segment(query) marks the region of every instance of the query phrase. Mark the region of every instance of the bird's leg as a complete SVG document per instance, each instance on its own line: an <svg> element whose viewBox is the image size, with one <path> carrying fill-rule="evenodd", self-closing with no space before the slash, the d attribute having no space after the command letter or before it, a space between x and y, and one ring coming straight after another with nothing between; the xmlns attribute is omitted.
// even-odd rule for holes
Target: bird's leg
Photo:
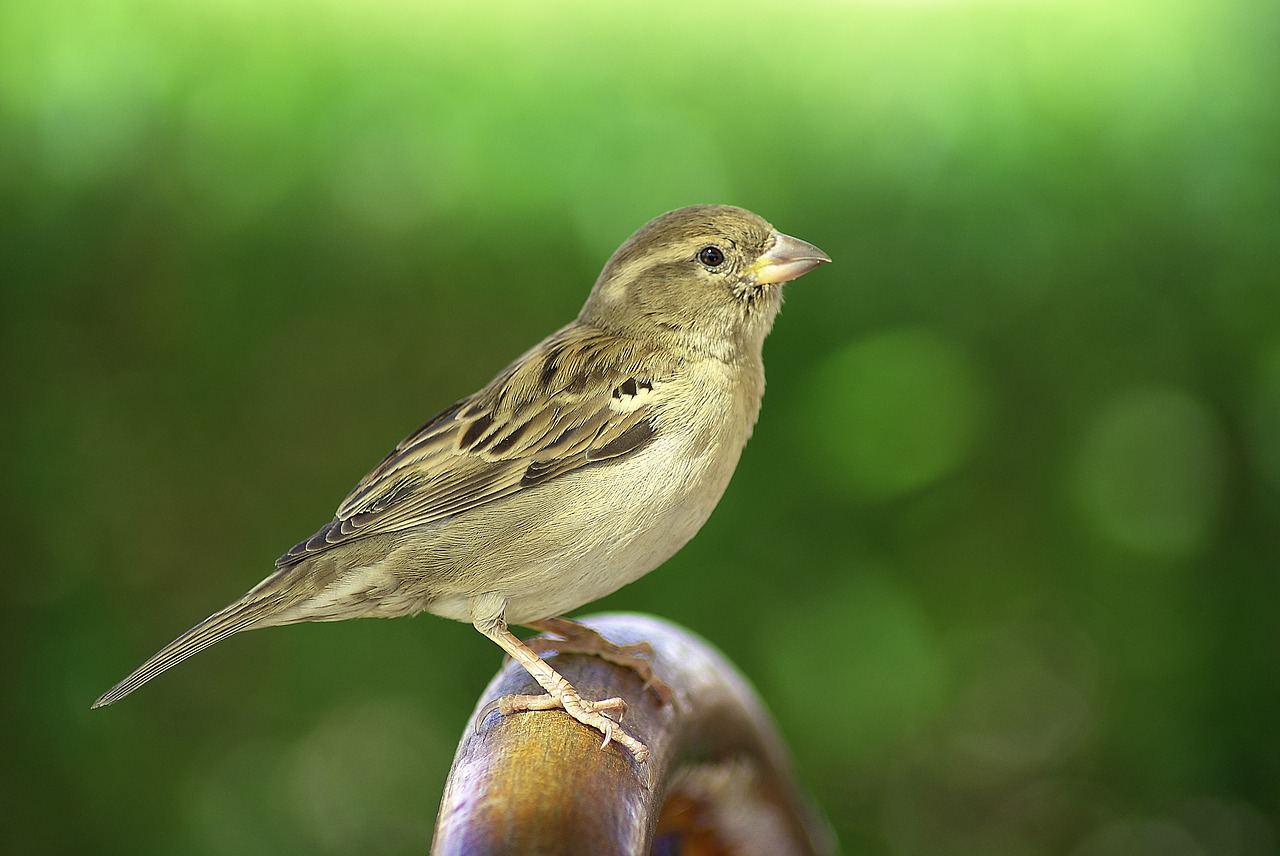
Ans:
<svg viewBox="0 0 1280 856"><path fill-rule="evenodd" d="M653 691L663 705L671 703L674 696L669 686L655 676L652 665L653 649L649 643L643 642L621 645L610 641L588 626L565 618L550 618L537 621L528 622L524 625L562 638L538 637L525 641L525 645L540 656L551 650L557 653L577 653L597 656L609 662L637 673L644 682L644 688Z"/></svg>
<svg viewBox="0 0 1280 856"><path fill-rule="evenodd" d="M477 727L494 709L505 715L522 711L562 709L578 721L601 732L604 736L603 747L613 740L630 752L638 763L643 763L650 753L646 746L626 733L616 721L604 715L601 711L610 710L625 711L626 704L621 698L611 698L600 701L585 701L570 683L513 634L500 622L477 622L474 626L498 645L517 662L547 691L542 696L508 695L492 702L482 710L477 720Z"/></svg>

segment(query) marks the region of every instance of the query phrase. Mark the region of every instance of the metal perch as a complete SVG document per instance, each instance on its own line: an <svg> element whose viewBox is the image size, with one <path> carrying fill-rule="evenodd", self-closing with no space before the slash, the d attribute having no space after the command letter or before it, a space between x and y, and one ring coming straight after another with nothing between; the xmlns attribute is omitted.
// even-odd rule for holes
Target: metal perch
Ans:
<svg viewBox="0 0 1280 856"><path fill-rule="evenodd" d="M540 691L522 667L508 662L483 693L456 753L438 815L432 851L435 856L534 856L541 854L584 854L588 856L646 856L651 853L693 853L732 856L826 856L836 851L831 831L796 785L786 751L767 712L745 680L720 652L687 630L653 617L634 614L607 614L581 620L616 643L648 642L653 646L655 672L675 693L674 703L663 706L632 671L586 655L555 655L554 664L586 698L624 697L629 703L624 726L652 750L646 765L637 765L619 746L600 747L600 737L560 711L491 715L478 724L474 719L493 700L510 693L535 693Z"/></svg>

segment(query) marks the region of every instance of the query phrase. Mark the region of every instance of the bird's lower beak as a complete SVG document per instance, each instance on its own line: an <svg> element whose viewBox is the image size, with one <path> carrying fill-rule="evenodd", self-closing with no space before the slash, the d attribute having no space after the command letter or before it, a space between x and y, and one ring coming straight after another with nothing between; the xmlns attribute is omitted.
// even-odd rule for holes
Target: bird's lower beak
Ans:
<svg viewBox="0 0 1280 856"><path fill-rule="evenodd" d="M817 247L799 239L777 232L775 243L767 252L763 254L752 268L757 284L774 284L787 282L796 279L821 264L831 262L830 257Z"/></svg>

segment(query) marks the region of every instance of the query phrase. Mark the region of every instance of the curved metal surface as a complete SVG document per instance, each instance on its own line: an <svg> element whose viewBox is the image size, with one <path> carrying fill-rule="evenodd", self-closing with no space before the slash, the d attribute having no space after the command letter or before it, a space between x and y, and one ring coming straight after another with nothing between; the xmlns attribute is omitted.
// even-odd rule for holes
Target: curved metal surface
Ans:
<svg viewBox="0 0 1280 856"><path fill-rule="evenodd" d="M698 851L753 856L824 856L836 851L830 830L797 787L785 748L771 719L747 682L721 653L689 631L654 617L635 614L605 614L579 620L618 644L646 641L654 647L654 671L675 693L674 703L662 706L634 673L593 656L557 654L551 661L588 700L618 695L629 701L624 726L652 750L648 762L638 766L619 746L600 747L600 736L558 711L490 715L480 724L474 718L493 700L509 693L536 693L540 689L518 664L506 663L480 699L456 753L439 812L432 851L437 856L588 854L595 856L644 856L698 830L719 849Z"/></svg>

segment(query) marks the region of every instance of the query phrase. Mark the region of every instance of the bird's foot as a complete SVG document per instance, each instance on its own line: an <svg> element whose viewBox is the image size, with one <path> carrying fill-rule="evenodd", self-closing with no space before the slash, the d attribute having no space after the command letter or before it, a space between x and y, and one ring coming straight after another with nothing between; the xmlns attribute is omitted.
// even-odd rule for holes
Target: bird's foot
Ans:
<svg viewBox="0 0 1280 856"><path fill-rule="evenodd" d="M634 672L644 681L644 689L652 691L663 705L670 704L675 696L669 686L655 676L652 663L654 648L647 642L620 644L612 642L590 627L568 619L553 618L529 623L525 625L560 638L544 636L526 640L524 644L539 655L552 651L558 654L575 653L593 655Z"/></svg>
<svg viewBox="0 0 1280 856"><path fill-rule="evenodd" d="M643 765L650 753L645 745L631 736L614 720L604 715L604 711L617 710L621 719L627 705L621 698L610 698L600 701L585 701L573 686L499 621L475 623L476 628L496 643L531 675L545 691L545 695L508 695L492 701L481 710L476 720L477 730L487 716L495 710L507 714L521 711L562 709L577 721L600 732L604 738L601 749L613 741L631 753L638 764Z"/></svg>
<svg viewBox="0 0 1280 856"><path fill-rule="evenodd" d="M644 744L627 734L616 720L604 715L603 711L618 711L618 721L623 717L627 706L624 700L616 697L597 701L584 700L572 686L566 684L559 692L536 695L511 694L495 699L483 708L476 720L477 729L490 713L497 712L504 716L519 712L562 709L577 721L600 732L603 736L602 749L615 742L630 752L637 762L643 764L651 753Z"/></svg>

